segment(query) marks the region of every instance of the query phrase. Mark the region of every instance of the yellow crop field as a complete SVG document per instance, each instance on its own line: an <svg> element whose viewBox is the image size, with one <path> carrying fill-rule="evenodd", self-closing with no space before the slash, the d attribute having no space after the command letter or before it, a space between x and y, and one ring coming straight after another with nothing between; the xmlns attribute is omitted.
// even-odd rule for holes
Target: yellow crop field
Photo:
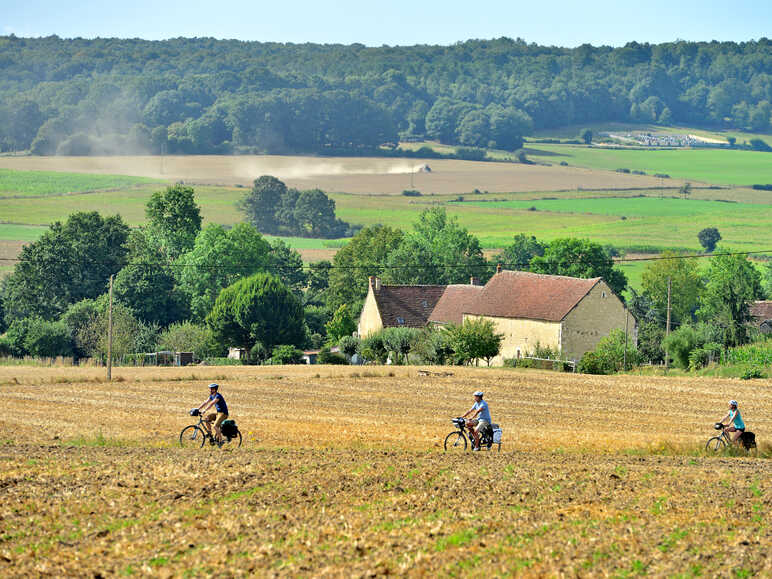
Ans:
<svg viewBox="0 0 772 579"><path fill-rule="evenodd" d="M663 186L661 180L650 176L625 174L612 171L572 167L449 160L288 156L196 156L144 157L0 157L0 168L31 171L58 171L74 173L119 174L204 185L236 185L251 186L254 179L266 174L276 176L291 186L303 189L317 188L334 193L340 192L377 195L400 194L407 189L416 189L425 194L453 194L468 193L476 189L494 192L505 192L650 188ZM431 173L419 170L428 163ZM673 179L668 185L676 187L681 183Z"/></svg>
<svg viewBox="0 0 772 579"><path fill-rule="evenodd" d="M523 370L453 368L451 376L420 376L416 367L273 367L114 368L112 384L104 381L104 369L0 367L0 394L7 405L0 418L0 576L123 576L377 576L391 574L422 576L746 576L771 574L769 512L772 499L768 440L772 437L772 392L765 381L635 376L596 377ZM242 448L180 449L175 442L180 429L193 421L186 411L204 401L210 381L217 381L245 438ZM449 419L469 409L475 389L484 390L494 419L504 430L502 452L444 454L441 440L452 428ZM700 450L730 397L739 399L746 423L759 436L759 456L711 456Z"/></svg>

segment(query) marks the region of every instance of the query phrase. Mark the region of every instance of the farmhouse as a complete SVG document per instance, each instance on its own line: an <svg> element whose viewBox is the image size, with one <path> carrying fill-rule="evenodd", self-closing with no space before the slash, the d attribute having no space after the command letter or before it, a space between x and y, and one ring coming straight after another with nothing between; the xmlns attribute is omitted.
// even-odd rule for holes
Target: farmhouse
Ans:
<svg viewBox="0 0 772 579"><path fill-rule="evenodd" d="M595 348L599 340L616 328L627 329L632 343L636 342L636 322L622 301L601 278L586 279L507 270L497 272L485 286L479 296L464 312L464 319L483 318L492 320L498 333L504 334L500 354L492 363L502 363L504 358L518 358L532 353L537 345L552 348L568 359L578 360L586 352Z"/></svg>
<svg viewBox="0 0 772 579"><path fill-rule="evenodd" d="M504 358L519 358L533 353L537 345L555 350L568 359L578 360L586 351L594 349L600 339L616 328L627 330L632 344L636 342L636 321L619 298L601 278L586 279L538 274L528 272L499 270L484 287L473 279L470 284L409 286L382 285L378 277L370 277L368 293L359 321L359 336L365 337L386 327L423 327L427 325L443 326L449 323L460 324L466 319L483 318L492 320L498 332L504 335L500 355L492 362L502 364Z"/></svg>
<svg viewBox="0 0 772 579"><path fill-rule="evenodd" d="M766 334L772 333L772 300L764 300L762 301L755 301L750 305L749 312L752 319L752 325L760 330L760 332Z"/></svg>

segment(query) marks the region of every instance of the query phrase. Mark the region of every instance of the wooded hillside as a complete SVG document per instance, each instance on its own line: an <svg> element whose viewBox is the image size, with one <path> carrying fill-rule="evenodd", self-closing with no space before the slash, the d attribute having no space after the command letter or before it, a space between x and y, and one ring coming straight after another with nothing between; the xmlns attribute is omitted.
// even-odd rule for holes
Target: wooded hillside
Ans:
<svg viewBox="0 0 772 579"><path fill-rule="evenodd" d="M573 49L540 46L517 39L474 40L449 46L378 47L247 42L206 38L173 40L24 38L0 36L0 151L31 149L34 154L295 152L364 153L400 139L428 138L451 144L516 149L531 130L573 124L611 121L728 126L761 132L772 130L772 42L765 38L752 42L679 42L657 45L630 43L620 48L584 46Z"/></svg>

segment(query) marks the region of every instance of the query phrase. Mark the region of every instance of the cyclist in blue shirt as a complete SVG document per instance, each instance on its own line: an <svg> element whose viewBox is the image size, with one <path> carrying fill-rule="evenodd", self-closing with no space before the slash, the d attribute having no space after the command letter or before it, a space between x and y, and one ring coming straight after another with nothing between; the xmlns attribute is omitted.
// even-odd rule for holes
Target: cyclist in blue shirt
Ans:
<svg viewBox="0 0 772 579"><path fill-rule="evenodd" d="M746 428L738 408L738 404L736 400L729 400L729 410L727 414L720 422L723 426L726 421L725 427L733 443L737 444L740 438L745 431Z"/></svg>
<svg viewBox="0 0 772 579"><path fill-rule="evenodd" d="M206 418L207 429L210 423L214 423L215 437L218 443L222 443L221 423L228 418L228 408L224 398L218 391L220 386L215 383L210 383L209 388L210 394L208 398L199 408L199 412L204 412L214 404L215 412L210 414Z"/></svg>
<svg viewBox="0 0 772 579"><path fill-rule="evenodd" d="M483 400L483 391L477 391L473 394L475 403L469 411L462 416L462 418L472 417L467 419L467 427L473 439L473 450L480 451L480 434L483 430L491 425L491 417L487 402Z"/></svg>

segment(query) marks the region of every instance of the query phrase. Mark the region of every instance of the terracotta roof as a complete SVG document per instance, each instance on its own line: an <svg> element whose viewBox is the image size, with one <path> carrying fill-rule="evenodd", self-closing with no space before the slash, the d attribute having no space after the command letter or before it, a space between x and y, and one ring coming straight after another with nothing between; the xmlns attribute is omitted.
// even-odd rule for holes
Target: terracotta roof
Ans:
<svg viewBox="0 0 772 579"><path fill-rule="evenodd" d="M751 304L749 308L750 314L757 322L761 323L772 318L772 300L768 300L766 301L756 301Z"/></svg>
<svg viewBox="0 0 772 579"><path fill-rule="evenodd" d="M456 284L454 285L448 285L436 305L429 318L429 322L442 323L448 323L461 324L463 320L463 314L480 295L484 286L464 284Z"/></svg>
<svg viewBox="0 0 772 579"><path fill-rule="evenodd" d="M602 278L585 279L506 270L494 275L465 313L498 317L544 320L549 321L561 321Z"/></svg>
<svg viewBox="0 0 772 579"><path fill-rule="evenodd" d="M409 286L381 285L380 290L374 290L374 294L382 322L384 327L412 327L421 328L425 326L432 311L445 290L446 286L442 285L427 285Z"/></svg>

